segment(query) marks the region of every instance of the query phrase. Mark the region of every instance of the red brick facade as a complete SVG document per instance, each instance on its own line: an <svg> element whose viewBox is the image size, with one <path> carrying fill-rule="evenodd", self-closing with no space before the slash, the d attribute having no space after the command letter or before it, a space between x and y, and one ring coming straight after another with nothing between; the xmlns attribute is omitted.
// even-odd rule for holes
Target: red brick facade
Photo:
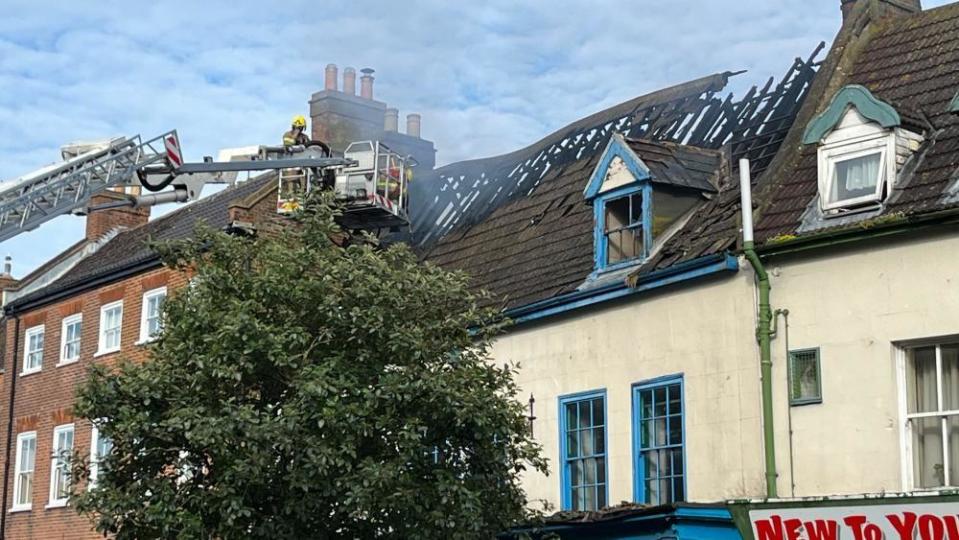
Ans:
<svg viewBox="0 0 959 540"><path fill-rule="evenodd" d="M140 343L144 293L166 286L168 295L173 295L187 283L186 275L156 266L129 277L102 285L54 302L8 316L3 322L5 334L3 362L4 371L0 378L0 445L5 451L0 457L7 472L4 537L8 539L35 538L39 539L100 538L92 529L88 520L68 506L50 507L51 466L55 427L70 423L74 425L74 449L86 455L90 450L92 425L87 421L73 417L72 408L76 388L84 379L92 363L113 365L121 358L143 361L147 359L146 348ZM16 444L18 434L36 432L36 455L30 508L14 509L17 449ZM260 191L244 200L233 203L229 211L231 219L247 221L269 230L277 221L274 188ZM122 300L120 351L103 354L97 352L100 339L101 306ZM63 319L82 313L80 352L78 361L60 364ZM36 372L23 373L27 330L41 325L44 329L42 365ZM10 408L12 389L15 394Z"/></svg>

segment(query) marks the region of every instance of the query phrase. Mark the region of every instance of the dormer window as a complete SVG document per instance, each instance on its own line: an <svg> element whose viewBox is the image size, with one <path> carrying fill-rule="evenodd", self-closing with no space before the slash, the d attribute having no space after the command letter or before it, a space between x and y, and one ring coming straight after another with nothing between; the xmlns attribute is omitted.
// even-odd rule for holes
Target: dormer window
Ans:
<svg viewBox="0 0 959 540"><path fill-rule="evenodd" d="M703 192L716 191L710 181L718 170L719 153L670 143L626 139L617 133L612 138L598 165L594 170L584 194L587 201L594 209L595 269L597 273L611 271L640 264L650 256L703 199Z"/></svg>
<svg viewBox="0 0 959 540"><path fill-rule="evenodd" d="M818 144L818 165L819 207L825 215L839 215L852 211L877 207L883 203L896 177L899 168L918 147L923 137L900 127L901 117L892 106L877 99L864 86L850 85L839 91L826 109L808 125L804 137L804 144Z"/></svg>

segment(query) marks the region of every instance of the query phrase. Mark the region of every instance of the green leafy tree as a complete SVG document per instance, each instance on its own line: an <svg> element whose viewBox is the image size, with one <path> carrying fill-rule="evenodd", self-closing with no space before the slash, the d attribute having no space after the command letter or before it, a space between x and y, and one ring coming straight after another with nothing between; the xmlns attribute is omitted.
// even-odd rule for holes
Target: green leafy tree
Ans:
<svg viewBox="0 0 959 540"><path fill-rule="evenodd" d="M125 538L486 538L531 515L518 479L527 467L546 470L539 448L531 439L511 367L494 365L487 352L496 329L492 312L479 308L464 276L422 263L404 246L379 247L369 238L348 236L335 225L336 209L327 196L309 202L299 218L300 226L249 239L206 229L192 239L157 247L168 266L193 273L191 285L173 293L164 307L164 329L151 347L151 359L143 363L124 362L111 371L98 366L78 393L76 412L85 418L104 419L99 432L113 442L113 450L99 463L95 489L78 489L71 504L91 517L98 531ZM88 468L78 456L73 470L78 487L87 480Z"/></svg>

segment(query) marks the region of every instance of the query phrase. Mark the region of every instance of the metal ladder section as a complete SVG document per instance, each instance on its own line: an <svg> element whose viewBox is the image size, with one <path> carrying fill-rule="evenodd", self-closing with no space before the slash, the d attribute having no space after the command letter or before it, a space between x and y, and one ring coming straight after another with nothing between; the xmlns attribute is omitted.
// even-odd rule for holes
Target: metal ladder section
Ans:
<svg viewBox="0 0 959 540"><path fill-rule="evenodd" d="M178 145L177 131L173 130L142 143L139 135L114 142L107 148L82 155L34 176L30 174L5 190L0 184L0 242L37 227L47 221L85 206L91 197L111 187L130 182L137 170L149 165L168 161L168 152L164 144L170 138Z"/></svg>

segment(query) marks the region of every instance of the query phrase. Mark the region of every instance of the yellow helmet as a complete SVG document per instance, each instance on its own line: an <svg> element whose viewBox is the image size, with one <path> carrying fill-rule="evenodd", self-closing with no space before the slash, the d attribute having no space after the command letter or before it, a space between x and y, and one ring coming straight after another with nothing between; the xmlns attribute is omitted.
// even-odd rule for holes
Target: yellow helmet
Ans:
<svg viewBox="0 0 959 540"><path fill-rule="evenodd" d="M306 129L306 118L302 115L297 115L293 117L292 124L292 128L301 128Z"/></svg>

